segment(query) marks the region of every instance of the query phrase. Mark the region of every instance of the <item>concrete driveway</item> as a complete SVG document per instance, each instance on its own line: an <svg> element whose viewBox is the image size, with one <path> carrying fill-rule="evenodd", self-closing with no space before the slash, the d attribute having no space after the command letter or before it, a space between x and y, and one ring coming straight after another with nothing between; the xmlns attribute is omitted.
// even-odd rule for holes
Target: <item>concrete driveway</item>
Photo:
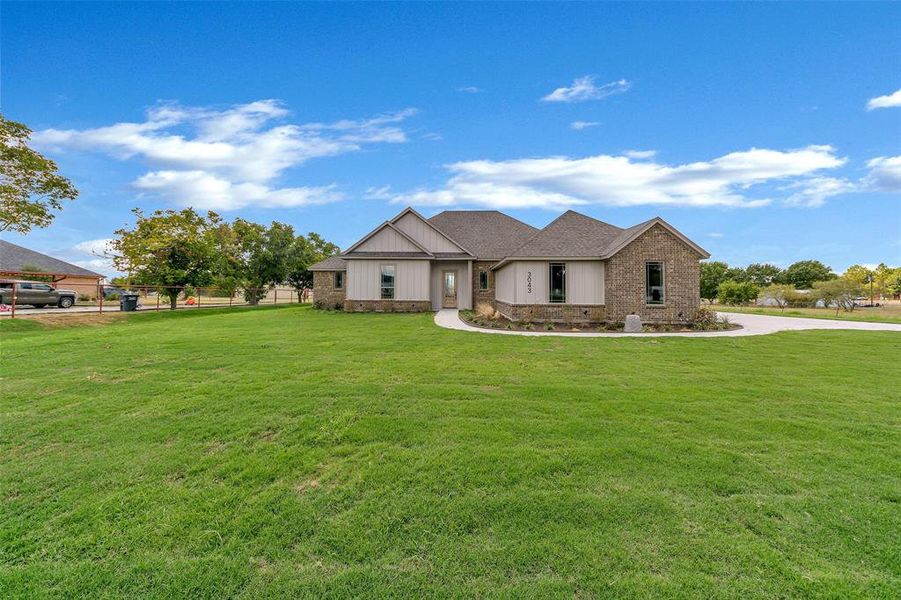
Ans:
<svg viewBox="0 0 901 600"><path fill-rule="evenodd" d="M454 309L444 309L435 314L435 322L438 326L450 329L490 334L534 336L587 337L732 337L769 334L781 331L804 330L846 330L889 331L901 333L901 325L894 324L773 316L718 312L719 316L728 318L730 322L741 325L742 329L723 331L672 333L657 332L651 333L622 333L592 332L570 333L542 331L516 331L487 329L474 327L462 321L459 317L458 311Z"/></svg>

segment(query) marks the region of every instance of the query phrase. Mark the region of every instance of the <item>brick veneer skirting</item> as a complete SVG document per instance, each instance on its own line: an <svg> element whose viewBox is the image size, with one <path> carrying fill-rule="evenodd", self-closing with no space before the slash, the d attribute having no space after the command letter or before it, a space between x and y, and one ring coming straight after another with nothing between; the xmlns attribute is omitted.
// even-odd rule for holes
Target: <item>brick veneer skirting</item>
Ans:
<svg viewBox="0 0 901 600"><path fill-rule="evenodd" d="M345 301L346 295L345 289L335 289L334 284L334 271L313 271L313 303L322 303L323 308L334 308L339 305L343 305Z"/></svg>
<svg viewBox="0 0 901 600"><path fill-rule="evenodd" d="M431 311L431 300L353 300L347 299L344 303L345 310L349 312L426 312Z"/></svg>
<svg viewBox="0 0 901 600"><path fill-rule="evenodd" d="M564 304L512 304L497 300L495 304L498 311L507 318L516 321L558 322L563 323L569 322L578 323L594 323L606 321L606 307L602 305Z"/></svg>
<svg viewBox="0 0 901 600"><path fill-rule="evenodd" d="M638 314L643 321L653 323L688 321L694 318L700 304L699 283L699 254L659 224L654 226L606 261L605 284L605 301L607 308L607 320L622 323L628 314ZM664 304L659 306L647 306L645 300L645 262L661 260L664 264Z"/></svg>

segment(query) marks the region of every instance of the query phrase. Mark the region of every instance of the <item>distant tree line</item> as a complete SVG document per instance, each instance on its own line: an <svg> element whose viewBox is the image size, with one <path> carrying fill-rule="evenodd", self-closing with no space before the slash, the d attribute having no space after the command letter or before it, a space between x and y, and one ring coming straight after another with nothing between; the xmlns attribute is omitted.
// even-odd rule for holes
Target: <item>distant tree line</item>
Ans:
<svg viewBox="0 0 901 600"><path fill-rule="evenodd" d="M701 262L700 286L701 298L711 303L716 302L735 305L746 304L763 297L783 309L787 306L813 305L820 300L827 306L853 310L853 299L863 295L869 295L871 302L877 299L901 294L901 267L892 268L882 263L872 270L860 265L852 265L841 275L834 273L831 268L817 260L805 260L794 263L785 269L766 263L755 263L744 268L731 266L721 261Z"/></svg>
<svg viewBox="0 0 901 600"><path fill-rule="evenodd" d="M240 290L249 304L257 304L273 286L280 284L289 284L300 292L312 286L312 274L308 268L323 259L338 252L340 248L314 232L298 236L291 225L275 222L266 226L239 218L229 223L213 212L202 215L190 208L180 210L158 210L147 216L139 209L133 210L136 220L134 227L117 230L109 248L114 267L127 274L124 281L129 284L160 286L174 309L179 294L184 287L215 287L231 296Z"/></svg>

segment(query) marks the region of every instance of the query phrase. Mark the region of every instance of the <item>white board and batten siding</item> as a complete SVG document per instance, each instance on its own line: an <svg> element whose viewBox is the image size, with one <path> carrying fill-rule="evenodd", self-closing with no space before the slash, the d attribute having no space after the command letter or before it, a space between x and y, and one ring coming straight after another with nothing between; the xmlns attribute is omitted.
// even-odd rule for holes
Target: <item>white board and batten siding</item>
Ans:
<svg viewBox="0 0 901 600"><path fill-rule="evenodd" d="M509 263L496 272L496 298L501 301L514 304L547 304L549 299L549 263L564 262L566 265L566 304L604 304L604 279L605 273L603 261L517 261Z"/></svg>
<svg viewBox="0 0 901 600"><path fill-rule="evenodd" d="M430 262L426 260L396 260L392 259L378 260L355 260L351 259L347 261L346 282L346 296L348 300L380 300L380 285L381 265L390 264L395 266L395 300L430 300Z"/></svg>
<svg viewBox="0 0 901 600"><path fill-rule="evenodd" d="M384 227L354 249L355 251L366 252L423 252L420 248L389 227Z"/></svg>
<svg viewBox="0 0 901 600"><path fill-rule="evenodd" d="M566 263L566 289L567 303L574 304L604 304L605 274L604 261L572 261Z"/></svg>
<svg viewBox="0 0 901 600"><path fill-rule="evenodd" d="M460 248L413 213L408 213L392 224L431 252L462 252Z"/></svg>

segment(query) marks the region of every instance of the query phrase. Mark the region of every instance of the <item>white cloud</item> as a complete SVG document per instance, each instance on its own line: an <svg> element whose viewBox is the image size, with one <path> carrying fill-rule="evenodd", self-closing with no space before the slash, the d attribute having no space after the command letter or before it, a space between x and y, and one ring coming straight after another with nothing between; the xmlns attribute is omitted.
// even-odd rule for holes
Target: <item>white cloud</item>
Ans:
<svg viewBox="0 0 901 600"><path fill-rule="evenodd" d="M869 100L867 104L867 110L872 110L882 108L901 107L901 88L892 94L876 97Z"/></svg>
<svg viewBox="0 0 901 600"><path fill-rule="evenodd" d="M657 152L656 150L647 150L643 151L635 150L626 150L623 154L628 157L634 159L648 159L652 158L656 156Z"/></svg>
<svg viewBox="0 0 901 600"><path fill-rule="evenodd" d="M723 238L724 234L720 232L711 232L707 234L709 237L716 238Z"/></svg>
<svg viewBox="0 0 901 600"><path fill-rule="evenodd" d="M101 239L89 240L79 243L74 246L74 250L80 253L96 256L103 256L107 254L109 243L113 241L111 238L103 238Z"/></svg>
<svg viewBox="0 0 901 600"><path fill-rule="evenodd" d="M892 157L878 157L868 161L867 165L870 169L867 175L863 178L862 183L867 190L881 192L897 192L901 193L901 156L894 156Z"/></svg>
<svg viewBox="0 0 901 600"><path fill-rule="evenodd" d="M457 88L457 91L466 93L475 94L479 93L483 90L476 86L466 86L464 87Z"/></svg>
<svg viewBox="0 0 901 600"><path fill-rule="evenodd" d="M157 171L148 173L138 178L134 184L137 189L147 192L156 192L181 199L184 204L203 210L234 210L251 205L267 208L286 208L334 202L342 199L343 195L336 191L334 185L315 187L296 187L273 189L264 184L256 182L235 182L204 171Z"/></svg>
<svg viewBox="0 0 901 600"><path fill-rule="evenodd" d="M336 200L341 196L328 187L299 187L273 188L269 185L286 170L312 159L352 152L371 144L402 143L408 139L401 123L416 113L413 108L361 120L341 120L330 123L280 124L290 113L276 100L262 100L226 108L186 107L171 103L160 104L146 111L146 119L140 123L118 123L110 126L81 130L48 129L34 133L33 141L40 146L58 150L69 149L107 153L121 160L136 159L164 169L150 171L136 180L135 185L142 190L155 192L177 203L212 209L229 210L252 204L262 206L295 206Z"/></svg>
<svg viewBox="0 0 901 600"><path fill-rule="evenodd" d="M391 200L393 196L390 185L386 185L382 186L376 187L375 186L367 188L364 194L364 199L377 200Z"/></svg>
<svg viewBox="0 0 901 600"><path fill-rule="evenodd" d="M821 207L828 198L850 192L857 188L855 184L845 179L826 177L813 177L794 182L780 189L787 190L797 190L785 199L784 203L789 206L812 207Z"/></svg>
<svg viewBox="0 0 901 600"><path fill-rule="evenodd" d="M631 86L630 82L624 79L599 85L595 84L596 76L587 75L576 79L571 86L558 88L540 99L547 102L564 102L568 103L602 99L609 96L627 91Z"/></svg>
<svg viewBox="0 0 901 600"><path fill-rule="evenodd" d="M821 170L837 168L845 164L846 159L837 157L831 146L809 146L805 148L783 151L753 148L747 151L735 152L707 161L672 166L648 160L637 162L626 156L601 155L582 158L554 157L499 161L481 160L455 163L448 166L452 176L442 188L434 190L421 189L394 195L392 202L419 205L448 206L455 205L480 206L496 208L520 208L537 207L557 209L564 207L589 204L613 206L658 205L705 207L711 206L753 207L771 204L772 198L756 196L754 186L785 182L802 177L809 178Z"/></svg>
<svg viewBox="0 0 901 600"><path fill-rule="evenodd" d="M570 128L577 131L583 130L587 128L594 127L600 125L600 122L584 121L574 121L570 124Z"/></svg>

